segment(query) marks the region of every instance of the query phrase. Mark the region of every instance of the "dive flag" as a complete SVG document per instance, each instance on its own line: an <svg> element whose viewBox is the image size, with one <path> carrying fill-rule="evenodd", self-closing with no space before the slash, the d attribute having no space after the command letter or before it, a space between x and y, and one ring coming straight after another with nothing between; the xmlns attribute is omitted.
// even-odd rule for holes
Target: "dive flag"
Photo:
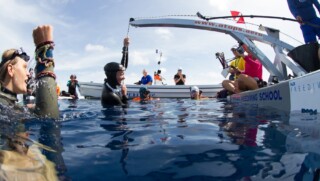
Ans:
<svg viewBox="0 0 320 181"><path fill-rule="evenodd" d="M236 23L240 23L245 24L244 17L241 15L243 14L237 11L230 11L232 16L234 17L232 18L236 21L238 22Z"/></svg>

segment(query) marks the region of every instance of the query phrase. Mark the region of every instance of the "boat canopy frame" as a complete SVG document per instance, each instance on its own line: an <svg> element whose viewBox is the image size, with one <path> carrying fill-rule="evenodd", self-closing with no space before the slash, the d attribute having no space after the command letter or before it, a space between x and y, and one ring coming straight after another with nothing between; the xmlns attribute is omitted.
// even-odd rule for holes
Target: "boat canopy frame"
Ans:
<svg viewBox="0 0 320 181"><path fill-rule="evenodd" d="M212 31L227 34L229 35L239 42L241 42L248 46L249 50L260 60L262 64L270 74L269 80L270 82L275 75L280 81L289 79L287 72L287 67L292 71L294 75L299 76L305 75L308 72L283 52L286 50L288 52L294 49L294 47L284 42L279 39L279 30L274 29L266 27L261 27L266 33L266 34L235 26L231 25L214 22L200 20L184 19L165 18L153 19L138 19L130 18L130 25L134 27L165 27L188 28L195 29ZM252 42L252 40L267 44L272 46L275 53L275 57L273 62L269 60L267 56Z"/></svg>

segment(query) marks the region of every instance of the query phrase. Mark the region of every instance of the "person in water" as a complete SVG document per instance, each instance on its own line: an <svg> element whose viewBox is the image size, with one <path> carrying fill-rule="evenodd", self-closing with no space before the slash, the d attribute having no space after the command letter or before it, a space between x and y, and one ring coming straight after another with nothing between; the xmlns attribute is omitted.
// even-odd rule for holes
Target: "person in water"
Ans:
<svg viewBox="0 0 320 181"><path fill-rule="evenodd" d="M117 105L120 106L126 106L128 102L127 91L127 89L123 82L125 78L125 67L127 63L128 59L128 54L129 38L125 38L124 41L123 54L121 62L121 64L114 62L107 63L104 68L105 74L107 78L105 80L101 98L101 103L104 108Z"/></svg>
<svg viewBox="0 0 320 181"><path fill-rule="evenodd" d="M29 79L30 74L27 70L27 63L30 58L23 50L14 49L11 49L4 51L0 65L0 104L7 106L14 106L18 100L17 98L17 94L27 94L27 83Z"/></svg>
<svg viewBox="0 0 320 181"><path fill-rule="evenodd" d="M203 91L198 88L197 86L192 86L190 89L190 98L194 100L198 100L203 99L209 98L202 95Z"/></svg>
<svg viewBox="0 0 320 181"><path fill-rule="evenodd" d="M68 92L73 99L78 99L78 95L76 89L78 87L80 87L78 83L76 75L72 75L71 74L70 79L67 84L68 88Z"/></svg>
<svg viewBox="0 0 320 181"><path fill-rule="evenodd" d="M184 74L182 74L182 68L180 67L179 66L177 74L174 75L174 81L176 85L185 85L186 77L186 75Z"/></svg>
<svg viewBox="0 0 320 181"><path fill-rule="evenodd" d="M320 38L320 19L317 15L316 10L315 12L314 5L317 9L319 14L320 12L320 5L318 1L319 0L287 0L288 5L291 12L294 17L300 23L300 27L302 31L305 43L307 44L308 43L317 42L317 38L316 37Z"/></svg>
<svg viewBox="0 0 320 181"><path fill-rule="evenodd" d="M141 87L139 90L139 97L137 97L133 98L133 101L145 101L152 100L150 93L150 90L146 87Z"/></svg>
<svg viewBox="0 0 320 181"><path fill-rule="evenodd" d="M59 113L57 99L57 95L51 93L55 91L56 86L55 75L53 70L54 64L54 60L52 55L54 43L53 42L53 28L49 25L42 25L33 30L33 38L36 48L36 57L37 63L35 68L36 72L36 79L39 83L36 88L36 96L35 109L32 109L38 116L43 117L57 119L59 118ZM19 107L18 103L17 94L27 94L27 82L30 74L27 70L27 63L30 57L22 50L14 49L10 49L3 52L0 67L0 103L2 106Z"/></svg>

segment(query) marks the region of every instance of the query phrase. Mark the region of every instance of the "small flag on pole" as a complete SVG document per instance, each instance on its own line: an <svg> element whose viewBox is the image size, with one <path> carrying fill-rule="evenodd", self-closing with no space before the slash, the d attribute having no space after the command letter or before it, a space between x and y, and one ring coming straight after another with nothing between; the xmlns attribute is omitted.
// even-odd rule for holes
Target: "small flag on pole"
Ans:
<svg viewBox="0 0 320 181"><path fill-rule="evenodd" d="M243 14L237 11L230 11L232 16L233 16L233 19L238 23L245 24L244 17L241 15Z"/></svg>

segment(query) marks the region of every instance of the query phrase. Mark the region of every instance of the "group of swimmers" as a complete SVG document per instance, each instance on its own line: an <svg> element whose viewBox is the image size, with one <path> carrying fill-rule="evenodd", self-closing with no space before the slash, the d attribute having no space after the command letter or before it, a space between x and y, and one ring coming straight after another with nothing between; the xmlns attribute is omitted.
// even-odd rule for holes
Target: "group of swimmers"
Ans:
<svg viewBox="0 0 320 181"><path fill-rule="evenodd" d="M1 80L0 102L4 104L14 104L16 101L16 94L27 94L27 87L26 83L30 73L26 69L29 56L23 51L15 49L10 49L3 53L0 65L0 82ZM240 60L231 67L230 72L235 75L234 80L225 80L222 84L225 89L231 93L238 93L242 91L258 89L259 83L262 79L262 64L248 48L245 44L240 45L247 54L247 55L235 48L231 49L236 57ZM126 86L121 83L125 78L125 69L128 63L128 54L129 38L124 38L123 54L121 63L112 62L105 65L104 69L106 76L101 102L104 107L108 105L122 105L126 104L128 99ZM34 30L33 36L36 47L36 57L37 65L35 69L36 79L48 79L47 83L50 89L56 89L55 75L53 70L54 64L54 60L52 54L54 44L52 36L52 28L49 26L44 26ZM299 22L301 22L301 27L306 43L315 41L314 36L319 36L318 29L314 32L315 27L311 26L310 23L319 24L319 19L316 15L313 5L320 11L320 4L316 1L302 0L288 0L288 4L292 13ZM42 85L37 86L40 91L37 91L40 97L35 100L37 100L35 109L37 113L43 112L53 114L57 116L57 107L47 106L46 101L51 102L47 85L43 83ZM174 78L176 85L185 84L185 75L181 73L183 69L179 69ZM77 86L74 82L72 77L70 84ZM303 22L310 22L305 24ZM239 63L244 61L246 63ZM311 36L313 38L307 38Z"/></svg>

